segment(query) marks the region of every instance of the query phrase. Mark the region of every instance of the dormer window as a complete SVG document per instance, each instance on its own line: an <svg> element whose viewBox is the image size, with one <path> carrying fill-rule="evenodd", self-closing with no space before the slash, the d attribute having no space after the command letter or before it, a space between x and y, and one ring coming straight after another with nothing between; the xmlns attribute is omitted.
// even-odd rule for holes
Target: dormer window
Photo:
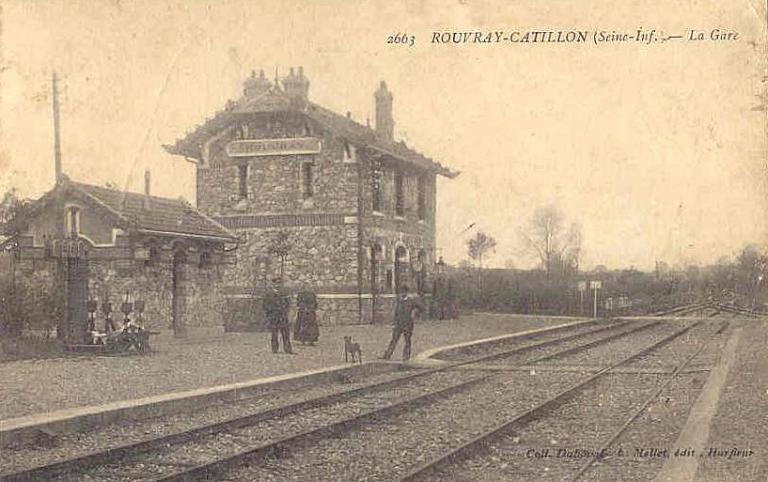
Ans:
<svg viewBox="0 0 768 482"><path fill-rule="evenodd" d="M249 139L249 128L247 124L243 124L241 127L241 139Z"/></svg>
<svg viewBox="0 0 768 482"><path fill-rule="evenodd" d="M71 238L75 238L79 236L80 230L80 208L76 207L69 207L67 210L67 216L66 220L67 226L67 232Z"/></svg>

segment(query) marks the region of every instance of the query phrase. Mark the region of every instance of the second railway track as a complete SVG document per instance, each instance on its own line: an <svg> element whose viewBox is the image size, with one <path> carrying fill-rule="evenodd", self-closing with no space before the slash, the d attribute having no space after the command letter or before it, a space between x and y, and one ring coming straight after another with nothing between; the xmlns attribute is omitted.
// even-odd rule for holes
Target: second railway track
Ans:
<svg viewBox="0 0 768 482"><path fill-rule="evenodd" d="M573 374L552 374L523 382L509 374L496 374L471 368L495 361L517 364L532 364L580 354L641 334L654 340L653 347L632 355L631 360L659 348L670 340L685 334L692 324L667 336L658 321L583 327L529 340L518 340L508 349L501 348L481 356L451 362L441 367L397 376L391 379L241 417L223 422L64 460L4 475L1 480L102 480L201 480L220 477L241 480L324 480L314 471L314 478L304 479L281 473L279 467L269 470L270 463L282 460L295 450L307 450L323 461L322 448L327 441L346 440L373 427L389 425L387 420L397 419L397 430L408 430L409 424L400 418L405 415L415 416L414 423L429 420L429 413L461 413L461 408L471 407L469 416L479 410L498 411L513 402L516 407L542 403L544 395L573 383ZM376 443L386 443L388 437L373 430L369 449ZM508 397L510 393L531 395L527 401ZM379 480L384 474L374 472L368 480ZM440 434L439 421L435 421L435 430ZM446 440L454 446L459 440ZM329 474L325 480L337 480ZM359 450L360 446L354 445L350 449ZM473 429L466 424L464 431ZM416 465L413 461L403 467Z"/></svg>

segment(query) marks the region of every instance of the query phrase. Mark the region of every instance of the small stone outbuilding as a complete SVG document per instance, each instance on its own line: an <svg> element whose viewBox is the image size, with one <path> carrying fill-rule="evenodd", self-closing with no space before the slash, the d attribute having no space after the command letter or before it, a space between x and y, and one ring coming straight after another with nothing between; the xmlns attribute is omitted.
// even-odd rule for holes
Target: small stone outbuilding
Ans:
<svg viewBox="0 0 768 482"><path fill-rule="evenodd" d="M53 189L33 203L30 214L22 231L5 244L12 243L14 280L48 292L48 298L61 309L55 322L59 339L70 344L86 343L89 312L96 310L96 327L103 326L106 307L111 305L114 320L118 323L125 317L122 311L127 301L133 310L143 305L142 319L149 330L172 329L177 336L185 336L190 326L217 327L223 325L220 287L224 264L228 262L227 250L236 247L236 237L220 224L201 213L184 200L157 197L149 195L149 176L147 172L145 194L127 192L71 181L64 175Z"/></svg>

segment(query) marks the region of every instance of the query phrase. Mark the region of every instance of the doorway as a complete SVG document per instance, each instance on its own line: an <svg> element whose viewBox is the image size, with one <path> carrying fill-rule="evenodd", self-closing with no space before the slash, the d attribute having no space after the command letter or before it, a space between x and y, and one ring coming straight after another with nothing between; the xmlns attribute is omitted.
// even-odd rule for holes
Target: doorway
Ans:
<svg viewBox="0 0 768 482"><path fill-rule="evenodd" d="M66 313L59 319L64 322L63 326L59 325L57 330L58 338L69 344L78 344L85 343L88 338L88 321L87 304L89 292L88 282L90 272L87 258L76 256L61 259L60 265L63 281L64 295L66 306Z"/></svg>
<svg viewBox="0 0 768 482"><path fill-rule="evenodd" d="M406 247L400 246L395 249L394 272L394 284L395 294L400 294L402 287L407 285L407 275L408 259Z"/></svg>
<svg viewBox="0 0 768 482"><path fill-rule="evenodd" d="M172 326L175 337L186 337L187 333L185 320L186 300L187 266L187 256L184 251L180 250L174 253L172 264Z"/></svg>

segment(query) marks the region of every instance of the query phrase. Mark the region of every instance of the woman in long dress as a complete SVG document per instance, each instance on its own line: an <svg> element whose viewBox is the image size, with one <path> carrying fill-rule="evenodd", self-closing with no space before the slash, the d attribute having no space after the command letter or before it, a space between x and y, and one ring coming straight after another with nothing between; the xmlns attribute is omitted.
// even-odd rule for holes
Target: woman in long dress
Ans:
<svg viewBox="0 0 768 482"><path fill-rule="evenodd" d="M294 339L304 344L314 345L318 340L319 336L319 329L316 316L317 302L315 293L307 291L303 291L297 294L297 317L294 332Z"/></svg>

